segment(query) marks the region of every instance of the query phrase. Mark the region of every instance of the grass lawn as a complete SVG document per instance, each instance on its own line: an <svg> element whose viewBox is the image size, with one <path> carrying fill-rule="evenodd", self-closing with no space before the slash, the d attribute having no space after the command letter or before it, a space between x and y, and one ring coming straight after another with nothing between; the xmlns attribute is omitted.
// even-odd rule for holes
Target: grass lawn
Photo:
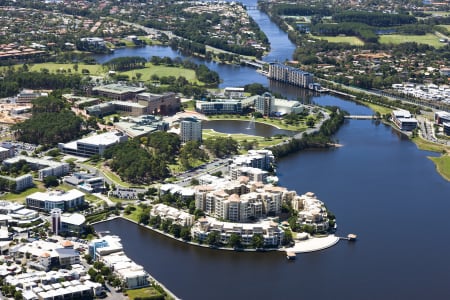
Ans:
<svg viewBox="0 0 450 300"><path fill-rule="evenodd" d="M438 172L447 180L450 181L450 155L448 154L437 157L429 157L435 164Z"/></svg>
<svg viewBox="0 0 450 300"><path fill-rule="evenodd" d="M290 125L286 124L281 120L277 119L259 118L254 120L256 121L254 122L263 123L269 125L271 125L280 129L295 131L302 131L308 128L307 127L307 126L303 124L295 125ZM230 120L245 121L249 121L251 120L250 116L231 115L225 114L223 115L213 115L209 116L210 121L211 120Z"/></svg>
<svg viewBox="0 0 450 300"><path fill-rule="evenodd" d="M136 222L140 221L139 220L139 216L143 211L143 210L140 206L136 205L133 205L136 209L130 212L132 213L128 214L125 214L123 215L124 217Z"/></svg>
<svg viewBox="0 0 450 300"><path fill-rule="evenodd" d="M450 25L436 25L438 26L446 29L450 31Z"/></svg>
<svg viewBox="0 0 450 300"><path fill-rule="evenodd" d="M419 137L416 137L411 140L417 145L418 148L422 150L436 152L441 153L445 150L448 152L450 152L450 147L447 147L443 145L429 142Z"/></svg>
<svg viewBox="0 0 450 300"><path fill-rule="evenodd" d="M129 290L126 290L126 294L127 294L129 299L132 300L139 297L140 298L142 298L156 296L162 295L154 288L152 287L147 287L145 288Z"/></svg>
<svg viewBox="0 0 450 300"><path fill-rule="evenodd" d="M121 185L121 186L130 187L130 184L125 182L121 180L119 176L111 171L108 170L104 168L100 170L105 176L115 183Z"/></svg>
<svg viewBox="0 0 450 300"><path fill-rule="evenodd" d="M130 79L136 77L136 73L142 74L140 80L145 81L151 81L151 75L158 75L158 77L173 76L177 78L181 76L185 77L190 83L195 83L202 86L202 82L198 81L194 70L177 67L169 67L160 65L156 66L150 63L147 63L145 68L141 69L137 69L129 71L124 72L120 72L120 74L128 75Z"/></svg>
<svg viewBox="0 0 450 300"><path fill-rule="evenodd" d="M59 70L65 70L67 75L68 74L72 74L76 73L81 74L82 69L86 69L89 70L90 74L88 75L103 75L108 71L101 65L94 65L78 64L78 69L77 73L74 69L74 65L76 64L68 64L46 63L40 63L38 64L31 64L30 66L30 70L33 71L41 71L41 69L48 69L50 73L56 73L58 69ZM70 68L71 72L69 73L68 71Z"/></svg>
<svg viewBox="0 0 450 300"><path fill-rule="evenodd" d="M310 35L314 38L320 39L322 40L326 40L331 43L347 43L351 45L359 46L363 46L364 44L364 42L357 37L353 36L318 36Z"/></svg>
<svg viewBox="0 0 450 300"><path fill-rule="evenodd" d="M22 192L17 194L15 193L9 193L4 196L2 196L2 200L6 200L16 202L23 203L21 204L25 203L25 198L30 195L36 192L45 192L46 189L42 186L37 186L33 188L30 188Z"/></svg>
<svg viewBox="0 0 450 300"><path fill-rule="evenodd" d="M389 114L391 114L392 111L393 110L387 107L382 106L375 104L366 102L362 102L375 112L378 112L382 115Z"/></svg>
<svg viewBox="0 0 450 300"><path fill-rule="evenodd" d="M275 145L281 142L283 138L266 138L259 136L248 135L240 133L238 134L232 134L217 132L211 129L205 129L202 131L203 135L203 139L207 140L208 139L219 137L230 137L234 139L240 143L244 141L256 141L257 143L257 148L259 149Z"/></svg>
<svg viewBox="0 0 450 300"><path fill-rule="evenodd" d="M400 35L396 34L390 35L380 35L379 38L379 43L382 44L399 44L409 42L415 42L423 44L427 44L433 47L438 48L445 46L445 44L440 42L439 41L440 38L433 34L429 33L425 35Z"/></svg>

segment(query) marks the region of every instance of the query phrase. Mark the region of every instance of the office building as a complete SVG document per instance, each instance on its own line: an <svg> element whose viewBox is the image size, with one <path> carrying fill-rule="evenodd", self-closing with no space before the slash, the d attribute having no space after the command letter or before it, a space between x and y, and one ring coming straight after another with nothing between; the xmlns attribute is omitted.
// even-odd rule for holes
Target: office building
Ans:
<svg viewBox="0 0 450 300"><path fill-rule="evenodd" d="M64 211L70 208L75 208L84 205L85 194L77 190L73 189L66 192L64 191L37 192L26 197L26 203L27 207L31 208L45 211L50 212L53 208L58 208Z"/></svg>
<svg viewBox="0 0 450 300"><path fill-rule="evenodd" d="M144 92L146 88L130 86L121 84L110 84L108 85L93 87L92 92L95 94L115 100L122 100L120 101L135 99L138 94Z"/></svg>
<svg viewBox="0 0 450 300"><path fill-rule="evenodd" d="M54 176L58 177L66 175L70 171L70 167L68 163L54 161L52 160L38 158L20 155L4 160L3 163L5 165L10 166L17 163L22 160L26 161L32 170L38 170L38 180L42 180L46 177L50 176ZM27 185L29 182L29 178L25 179Z"/></svg>
<svg viewBox="0 0 450 300"><path fill-rule="evenodd" d="M65 144L61 143L58 144L58 148L64 153L73 155L77 156L88 157L95 155L102 155L106 149L116 144L124 142L128 140L127 136L120 132L115 131L111 131L96 135L91 136Z"/></svg>
<svg viewBox="0 0 450 300"><path fill-rule="evenodd" d="M418 121L414 118L413 118L410 112L405 110L393 110L391 114L393 123L401 130L404 131L413 131L417 126Z"/></svg>

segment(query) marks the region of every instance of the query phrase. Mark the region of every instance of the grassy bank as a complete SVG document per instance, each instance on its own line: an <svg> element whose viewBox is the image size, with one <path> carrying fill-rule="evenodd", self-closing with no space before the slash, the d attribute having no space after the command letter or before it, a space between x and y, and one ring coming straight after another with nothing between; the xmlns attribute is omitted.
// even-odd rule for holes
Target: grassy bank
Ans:
<svg viewBox="0 0 450 300"><path fill-rule="evenodd" d="M439 173L443 177L448 181L450 181L450 155L448 154L444 154L439 157L429 157L434 163L436 166L436 168Z"/></svg>
<svg viewBox="0 0 450 300"><path fill-rule="evenodd" d="M436 167L436 169L441 176L450 182L450 147L443 145L429 142L419 137L416 137L411 140L417 145L418 148L422 150L435 152L443 154L439 157L429 157L430 160L432 160Z"/></svg>

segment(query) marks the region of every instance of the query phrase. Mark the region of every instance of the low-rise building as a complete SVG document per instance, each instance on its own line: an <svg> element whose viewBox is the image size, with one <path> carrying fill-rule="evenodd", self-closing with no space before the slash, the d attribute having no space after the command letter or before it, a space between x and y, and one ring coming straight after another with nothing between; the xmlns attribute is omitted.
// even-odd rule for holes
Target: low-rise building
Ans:
<svg viewBox="0 0 450 300"><path fill-rule="evenodd" d="M30 168L38 171L38 180L42 181L45 177L52 176L60 177L65 175L69 172L70 168L69 164L64 162L59 162L51 160L20 155L4 160L3 165L10 166L17 163L22 160L26 161Z"/></svg>
<svg viewBox="0 0 450 300"><path fill-rule="evenodd" d="M400 130L405 131L410 131L414 130L417 126L418 121L414 118L413 118L410 112L405 110L393 110L392 113L392 120L394 123Z"/></svg>
<svg viewBox="0 0 450 300"><path fill-rule="evenodd" d="M82 172L76 172L71 176L65 177L63 181L68 184L89 193L95 193L104 191L105 188L104 179L105 178L97 176L94 174Z"/></svg>
<svg viewBox="0 0 450 300"><path fill-rule="evenodd" d="M194 225L191 230L192 237L200 241L205 241L211 232L218 232L220 236L220 240L223 244L227 244L232 234L240 236L243 245L251 245L254 236L258 234L262 236L264 240L264 247L277 247L281 245L284 237L284 230L279 227L277 223L270 220L266 220L256 223L238 223L224 222L208 217L204 218L200 218Z"/></svg>
<svg viewBox="0 0 450 300"><path fill-rule="evenodd" d="M443 111L437 111L439 112L435 112L434 119L436 124L441 125L446 122L447 123L449 123L450 121L450 113Z"/></svg>
<svg viewBox="0 0 450 300"><path fill-rule="evenodd" d="M269 150L260 149L262 150L249 150L247 154L234 156L231 161L230 165L234 168L238 166L243 166L257 168L264 170L270 170L274 162L274 157L272 152Z"/></svg>
<svg viewBox="0 0 450 300"><path fill-rule="evenodd" d="M194 222L195 216L170 206L161 203L159 204L154 204L150 212L150 216L159 216L163 220L170 220L173 224L177 224L183 226L191 226Z"/></svg>
<svg viewBox="0 0 450 300"><path fill-rule="evenodd" d="M126 100L135 99L138 94L143 92L147 89L142 87L137 87L120 84L107 84L109 85L97 86L92 89L93 93L109 98L116 100Z"/></svg>
<svg viewBox="0 0 450 300"><path fill-rule="evenodd" d="M64 191L37 192L26 197L26 203L27 207L45 211L50 212L53 208L58 208L64 211L70 208L75 208L84 205L85 198L85 194L75 189L73 189L66 192Z"/></svg>
<svg viewBox="0 0 450 300"><path fill-rule="evenodd" d="M37 211L25 208L24 205L8 201L0 201L0 215L4 215L8 217L8 223L2 225L22 225L30 224L41 219Z"/></svg>
<svg viewBox="0 0 450 300"><path fill-rule="evenodd" d="M121 252L123 251L123 247L121 243L121 239L117 236L108 235L101 238L92 240L88 246L89 253L94 260L100 260L104 256L114 253Z"/></svg>
<svg viewBox="0 0 450 300"><path fill-rule="evenodd" d="M124 142L128 140L127 136L120 132L114 131L93 135L85 138L68 143L59 143L58 147L62 152L73 155L77 156L88 157L95 155L102 155L106 149L119 143Z"/></svg>
<svg viewBox="0 0 450 300"><path fill-rule="evenodd" d="M169 124L160 117L152 115L144 115L137 117L121 117L119 122L114 122L114 127L118 130L125 133L127 135L132 138L146 135L153 132L158 131L167 131L169 128Z"/></svg>
<svg viewBox="0 0 450 300"><path fill-rule="evenodd" d="M166 92L168 93L161 94L145 93L141 93L137 94L136 98L138 103L143 106L146 107L145 112L146 114L161 115L165 115L172 114L180 110L181 102L180 97L178 97L176 93L170 92Z"/></svg>
<svg viewBox="0 0 450 300"><path fill-rule="evenodd" d="M443 123L443 131L445 135L450 136L450 122L447 122Z"/></svg>
<svg viewBox="0 0 450 300"><path fill-rule="evenodd" d="M20 192L30 187L33 187L34 185L32 176L29 174L25 174L17 177L6 176L4 175L0 175L0 178L8 181L12 183L11 187L13 187L12 191L15 192Z"/></svg>

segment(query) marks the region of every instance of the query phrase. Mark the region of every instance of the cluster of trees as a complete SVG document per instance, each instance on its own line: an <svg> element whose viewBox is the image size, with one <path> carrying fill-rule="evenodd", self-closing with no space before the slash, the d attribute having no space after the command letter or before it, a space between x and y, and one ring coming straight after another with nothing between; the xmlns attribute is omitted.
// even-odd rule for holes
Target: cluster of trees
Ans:
<svg viewBox="0 0 450 300"><path fill-rule="evenodd" d="M16 189L16 183L15 181L4 178L0 178L0 191L7 191L14 192Z"/></svg>
<svg viewBox="0 0 450 300"><path fill-rule="evenodd" d="M16 138L21 141L34 144L50 145L54 145L61 142L66 142L80 137L83 120L71 111L65 108L65 104L63 100L50 95L47 99L38 98L33 101L33 114L31 118L21 123L16 124L12 126L12 129L15 133Z"/></svg>
<svg viewBox="0 0 450 300"><path fill-rule="evenodd" d="M204 146L212 153L217 157L226 157L226 156L238 153L238 149L239 145L238 142L230 137L227 138L223 137L216 137L218 138L208 139L204 141Z"/></svg>
<svg viewBox="0 0 450 300"><path fill-rule="evenodd" d="M157 229L164 231L162 232L168 233L172 235L176 238L181 238L186 241L190 241L191 240L191 236L190 229L188 226L182 226L178 224L174 223L173 224L171 220L166 219L162 220L160 216L152 216L149 220L148 225L154 228L159 228Z"/></svg>
<svg viewBox="0 0 450 300"><path fill-rule="evenodd" d="M31 169L26 160L21 159L17 162L10 165L2 165L0 169L1 169L1 174L3 175L7 175L15 177L25 174L29 173Z"/></svg>
<svg viewBox="0 0 450 300"><path fill-rule="evenodd" d="M333 20L340 23L345 22L357 23L361 23L366 24L370 26L381 27L388 27L401 25L408 24L413 24L418 22L415 17L411 15L403 14L391 14L379 12L355 11L345 11L339 13L333 14Z"/></svg>
<svg viewBox="0 0 450 300"><path fill-rule="evenodd" d="M375 43L377 42L378 38L373 29L369 26L365 24L361 23L341 22L343 23L331 24L319 23L311 26L311 32L317 35L335 36L343 34L344 35L356 36L360 38L366 42Z"/></svg>
<svg viewBox="0 0 450 300"><path fill-rule="evenodd" d="M106 150L104 154L105 159L111 159L107 163L114 172L118 173L121 178L127 181L138 184L147 183L154 180L158 180L166 177L169 173L167 166L167 160L160 156L153 154L141 146L138 140L130 140L124 143L118 144Z"/></svg>
<svg viewBox="0 0 450 300"><path fill-rule="evenodd" d="M0 81L0 97L7 97L17 95L22 88L39 89L63 89L67 88L74 89L79 89L83 80L79 74L74 74L69 76L65 76L60 74L50 74L47 69L42 72L28 72L28 70L21 69L15 70L11 68L1 74L2 78Z"/></svg>
<svg viewBox="0 0 450 300"><path fill-rule="evenodd" d="M144 68L147 61L145 58L137 56L133 56L129 57L121 57L115 58L103 64L103 65L108 67L112 70L119 71L126 71L136 69Z"/></svg>
<svg viewBox="0 0 450 300"><path fill-rule="evenodd" d="M330 8L326 6L319 6L321 5L314 6L299 4L276 4L273 8L277 15L290 16L313 16L315 15L328 16L332 14L332 12Z"/></svg>
<svg viewBox="0 0 450 300"><path fill-rule="evenodd" d="M301 139L292 139L287 143L280 145L275 146L271 148L274 155L277 158L283 157L288 155L305 149L314 148L328 148L333 141L331 137L339 128L343 123L346 112L340 110L336 107L331 107L332 112L330 115L330 119L324 121L319 131L315 133L309 135L305 133Z"/></svg>
<svg viewBox="0 0 450 300"><path fill-rule="evenodd" d="M185 170L192 168L197 161L205 161L209 158L208 157L207 153L202 149L199 147L201 146L200 142L196 141L189 141L181 148L179 156L179 161L182 166Z"/></svg>

